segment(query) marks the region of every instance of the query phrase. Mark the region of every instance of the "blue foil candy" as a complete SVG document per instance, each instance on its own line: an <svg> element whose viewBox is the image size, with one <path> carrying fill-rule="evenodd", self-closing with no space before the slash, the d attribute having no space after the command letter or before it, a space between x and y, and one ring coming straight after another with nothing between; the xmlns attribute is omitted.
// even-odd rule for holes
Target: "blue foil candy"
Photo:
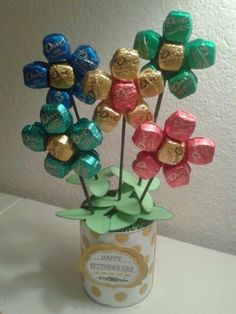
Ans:
<svg viewBox="0 0 236 314"><path fill-rule="evenodd" d="M55 134L64 133L70 128L73 122L73 119L71 114L66 108L63 104L46 104L41 108L40 115L40 119L43 126L43 127L47 133L51 134Z"/></svg>
<svg viewBox="0 0 236 314"><path fill-rule="evenodd" d="M98 66L100 61L97 53L91 46L87 45L80 45L74 52L71 56L71 63L77 73L77 75L84 75L89 71L96 69Z"/></svg>
<svg viewBox="0 0 236 314"><path fill-rule="evenodd" d="M45 56L50 63L62 61L65 61L69 59L71 55L71 51L69 43L67 39L61 34L49 34L44 38L43 43L43 52Z"/></svg>
<svg viewBox="0 0 236 314"><path fill-rule="evenodd" d="M85 118L82 118L74 125L72 130L70 136L75 144L79 150L85 151L89 151L95 148L102 143L103 137L103 136L100 130L94 121L91 121Z"/></svg>
<svg viewBox="0 0 236 314"><path fill-rule="evenodd" d="M98 157L92 152L80 152L77 159L72 163L71 167L78 175L83 177L85 178L89 178L96 175L99 171L101 169L101 165Z"/></svg>
<svg viewBox="0 0 236 314"><path fill-rule="evenodd" d="M44 88L48 86L48 65L42 62L35 62L25 66L23 69L24 81L25 85L31 88Z"/></svg>
<svg viewBox="0 0 236 314"><path fill-rule="evenodd" d="M95 95L85 95L83 91L83 83L82 79L79 79L75 87L74 88L73 92L76 97L82 102L90 105L94 104L94 103L96 100L94 96Z"/></svg>
<svg viewBox="0 0 236 314"><path fill-rule="evenodd" d="M50 155L48 154L44 162L44 167L47 172L51 175L56 177L61 178L65 177L69 172L71 170L70 163L68 162L64 162L56 159Z"/></svg>
<svg viewBox="0 0 236 314"><path fill-rule="evenodd" d="M48 92L46 100L47 103L50 104L56 103L57 104L62 104L68 109L70 109L72 106L72 97L70 93L71 92L65 91L61 91L54 89L51 88Z"/></svg>
<svg viewBox="0 0 236 314"><path fill-rule="evenodd" d="M41 152L46 150L46 141L47 137L46 133L42 127L42 125L41 124L36 122L34 125L27 125L23 128L22 133L22 139L25 146L32 150L37 152Z"/></svg>

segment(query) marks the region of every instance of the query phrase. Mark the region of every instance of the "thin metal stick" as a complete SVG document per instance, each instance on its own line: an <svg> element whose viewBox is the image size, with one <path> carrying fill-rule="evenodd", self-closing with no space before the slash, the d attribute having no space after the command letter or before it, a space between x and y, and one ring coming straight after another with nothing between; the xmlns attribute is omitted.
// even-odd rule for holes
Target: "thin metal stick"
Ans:
<svg viewBox="0 0 236 314"><path fill-rule="evenodd" d="M122 128L121 143L120 160L119 178L118 196L118 200L122 199L121 198L121 189L122 185L123 169L124 155L125 137L126 125L126 121L123 115L122 124Z"/></svg>
<svg viewBox="0 0 236 314"><path fill-rule="evenodd" d="M83 177L81 176L79 176L79 177L83 190L84 193L87 201L88 203L89 210L92 214L94 212L91 200L89 194L86 183ZM75 103L73 97L72 98L72 104L74 111L76 117L79 122L80 118L80 117Z"/></svg>
<svg viewBox="0 0 236 314"><path fill-rule="evenodd" d="M158 117L162 101L164 92L164 89L163 91L159 96L157 100L154 116L154 122L156 122ZM142 203L143 199L145 198L146 194L147 193L150 186L154 178L154 177L150 179L149 180L142 194L140 199L140 203ZM142 180L140 177L138 183L140 182L140 178ZM164 82L164 86L165 88L165 84Z"/></svg>
<svg viewBox="0 0 236 314"><path fill-rule="evenodd" d="M141 194L140 202L141 204L144 198L145 198L146 194L147 193L150 186L154 178L154 177L150 179L149 180L144 190L142 196Z"/></svg>
<svg viewBox="0 0 236 314"><path fill-rule="evenodd" d="M142 178L140 177L139 176L138 185L141 186L142 182Z"/></svg>

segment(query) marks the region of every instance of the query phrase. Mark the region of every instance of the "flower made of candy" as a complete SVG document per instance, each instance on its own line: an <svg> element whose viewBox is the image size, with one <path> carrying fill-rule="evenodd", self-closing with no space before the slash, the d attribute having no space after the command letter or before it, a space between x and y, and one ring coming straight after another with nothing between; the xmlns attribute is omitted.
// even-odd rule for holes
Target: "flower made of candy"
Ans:
<svg viewBox="0 0 236 314"><path fill-rule="evenodd" d="M79 46L71 55L71 49L68 40L61 34L50 34L45 37L43 41L43 52L49 63L39 62L30 63L23 68L25 86L33 88L44 88L49 87L46 102L49 103L62 103L69 109L73 103L73 95L83 102L90 104L94 103L95 100L90 97L84 95L82 88L82 80L88 71L96 69L99 63L99 58L95 50L91 46L85 45Z"/></svg>
<svg viewBox="0 0 236 314"><path fill-rule="evenodd" d="M142 178L147 179L154 177L159 171L162 166L163 168L164 175L168 184L172 187L176 187L188 184L191 170L188 162L193 164L202 165L210 163L213 159L215 148L214 142L209 139L201 137L190 138L195 128L196 122L196 118L191 114L181 110L174 112L165 122L164 132L156 123L144 123L139 126L133 135L132 140L136 146L143 150L143 151L138 154L132 165L134 172Z"/></svg>
<svg viewBox="0 0 236 314"><path fill-rule="evenodd" d="M87 178L91 177L97 174L101 167L98 154L93 150L102 143L103 136L101 132L94 121L90 121L84 118L80 119L76 124L73 124L73 119L71 114L63 104L45 104L40 111L40 118L41 122L36 122L32 125L25 126L22 131L22 138L25 145L33 151L40 152L47 150L48 154L44 162L44 167L48 173L56 177L62 178L69 173L70 170L73 170L81 176Z"/></svg>
<svg viewBox="0 0 236 314"><path fill-rule="evenodd" d="M137 33L134 44L134 48L138 51L141 58L150 60L150 64L144 67L145 68L153 67L160 70L168 82L170 91L179 99L186 97L192 94L196 91L197 83L197 78L190 69L201 69L209 67L215 63L216 47L213 42L200 39L197 39L191 42L188 42L192 31L192 21L190 13L179 11L171 11L164 22L163 27L163 37L154 31L150 30L141 31Z"/></svg>
<svg viewBox="0 0 236 314"><path fill-rule="evenodd" d="M164 88L164 80L160 71L154 69L150 69L139 72L139 66L140 62L137 50L121 48L115 52L110 63L110 67L111 75L108 74L100 70L96 70L88 72L84 79L84 92L87 96L98 100L102 100L95 109L94 118L98 125L103 131L108 132L116 127L123 112L127 122L136 128L141 122L154 120L148 105L143 100L143 98L153 97L161 93Z"/></svg>

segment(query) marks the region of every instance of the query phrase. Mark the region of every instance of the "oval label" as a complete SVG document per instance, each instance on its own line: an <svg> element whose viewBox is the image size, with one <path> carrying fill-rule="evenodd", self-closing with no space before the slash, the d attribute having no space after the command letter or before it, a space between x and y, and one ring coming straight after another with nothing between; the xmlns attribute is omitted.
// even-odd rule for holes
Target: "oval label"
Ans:
<svg viewBox="0 0 236 314"><path fill-rule="evenodd" d="M93 281L101 285L112 287L133 287L141 284L143 279L147 276L148 270L147 264L145 263L143 255L139 254L134 250L127 247L121 247L113 245L106 244L102 245L95 245L85 249L83 253L80 258L80 270L84 275L89 277Z"/></svg>

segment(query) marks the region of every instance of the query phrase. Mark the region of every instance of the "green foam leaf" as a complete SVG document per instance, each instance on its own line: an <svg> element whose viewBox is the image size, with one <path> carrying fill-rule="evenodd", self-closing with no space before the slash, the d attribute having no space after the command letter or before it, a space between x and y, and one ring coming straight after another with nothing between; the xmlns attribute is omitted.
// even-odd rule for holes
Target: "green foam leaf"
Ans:
<svg viewBox="0 0 236 314"><path fill-rule="evenodd" d="M98 179L89 184L88 186L91 192L98 197L102 197L102 196L106 195L107 191L108 191L110 184L110 182L106 179Z"/></svg>
<svg viewBox="0 0 236 314"><path fill-rule="evenodd" d="M98 173L97 175L99 179L107 179L115 175L111 172L110 167L106 167L106 168L101 169Z"/></svg>
<svg viewBox="0 0 236 314"><path fill-rule="evenodd" d="M141 207L139 201L135 198L131 198L123 196L120 201L117 201L115 205L116 209L121 212L131 215L138 215L141 211Z"/></svg>
<svg viewBox="0 0 236 314"><path fill-rule="evenodd" d="M153 208L154 204L151 194L147 192L142 202L142 206L145 211L149 213ZM138 186L136 186L135 189L135 191L139 199L140 199L143 193L143 188Z"/></svg>
<svg viewBox="0 0 236 314"><path fill-rule="evenodd" d="M173 213L172 213L166 209L161 207L154 206L151 212L146 214L144 213L140 214L139 217L145 220L169 220L173 218L174 217Z"/></svg>
<svg viewBox="0 0 236 314"><path fill-rule="evenodd" d="M115 206L116 202L117 202L117 198L115 197L108 196L104 196L104 197L97 198L92 201L92 205L95 207L106 207Z"/></svg>
<svg viewBox="0 0 236 314"><path fill-rule="evenodd" d="M122 181L132 186L135 186L137 184L137 180L134 176L124 169L123 168L123 172ZM120 173L119 168L118 166L111 166L110 169L111 171L115 176L119 177Z"/></svg>
<svg viewBox="0 0 236 314"><path fill-rule="evenodd" d="M83 219L87 219L92 214L87 210L82 208L78 208L76 209L69 209L64 211L58 212L57 211L56 216L68 219L78 220Z"/></svg>
<svg viewBox="0 0 236 314"><path fill-rule="evenodd" d="M134 187L133 187L126 183L123 183L122 186L121 190L122 196L122 197L124 196L129 197L133 194L134 190ZM118 189L116 195L118 198Z"/></svg>
<svg viewBox="0 0 236 314"><path fill-rule="evenodd" d="M94 231L95 232L100 234L104 234L108 232L110 228L110 220L107 216L93 215L87 219L85 223L86 223L87 227Z"/></svg>
<svg viewBox="0 0 236 314"><path fill-rule="evenodd" d="M73 184L80 185L81 185L80 179L78 175L72 175L66 178L66 182ZM93 177L88 179L84 178L86 184L90 184L89 183L94 181L95 179L95 177Z"/></svg>
<svg viewBox="0 0 236 314"><path fill-rule="evenodd" d="M133 215L128 215L124 213L120 212L116 212L111 218L110 231L113 231L125 228L135 223L137 219L137 216Z"/></svg>
<svg viewBox="0 0 236 314"><path fill-rule="evenodd" d="M150 191L158 189L160 185L160 181L159 178L155 177L152 182L149 188ZM141 185L140 185L143 189L144 190L149 180L150 179L144 180L143 178Z"/></svg>

